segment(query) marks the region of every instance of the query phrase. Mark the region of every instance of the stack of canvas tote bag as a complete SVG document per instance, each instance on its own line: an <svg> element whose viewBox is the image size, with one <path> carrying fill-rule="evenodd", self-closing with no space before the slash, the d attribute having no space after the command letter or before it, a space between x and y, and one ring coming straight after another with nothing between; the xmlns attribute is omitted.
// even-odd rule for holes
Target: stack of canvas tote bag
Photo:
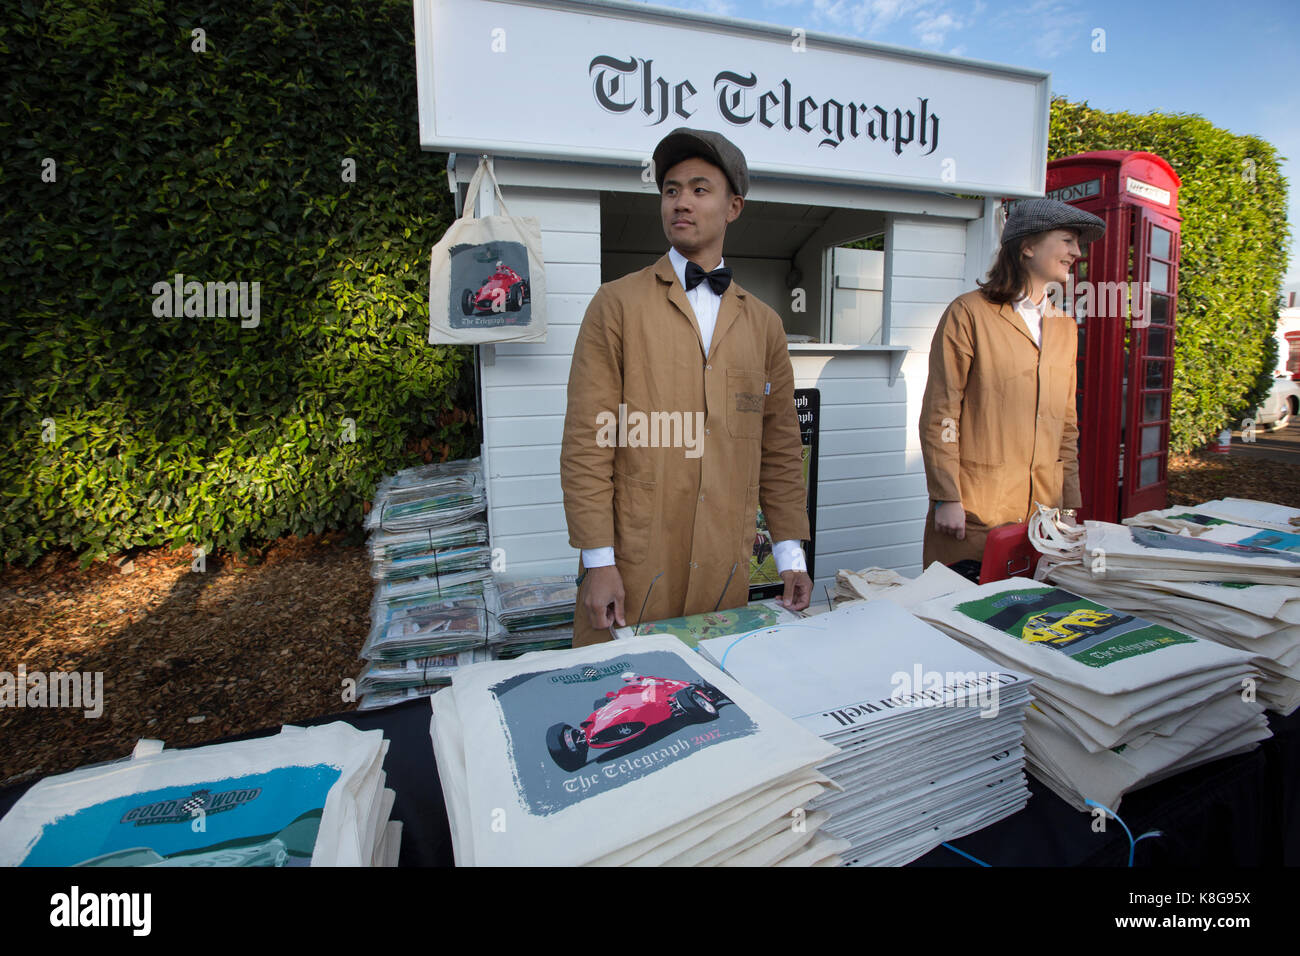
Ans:
<svg viewBox="0 0 1300 956"><path fill-rule="evenodd" d="M546 327L544 263L538 219L511 217L485 156L481 161L469 185L463 216L455 221L432 250L430 268L430 344L454 344L546 342ZM491 180L501 215L477 216L480 189L485 176Z"/></svg>
<svg viewBox="0 0 1300 956"><path fill-rule="evenodd" d="M1123 794L1210 760L1247 750L1271 735L1260 703L1242 690L1259 679L1259 665L1249 652L1224 646L1081 597L1061 587L1015 578L957 591L919 604L912 612L995 663L1034 678L1035 705L1027 711L1025 727L1026 764L1032 772L1070 804L1084 811L1089 799L1117 812Z"/></svg>
<svg viewBox="0 0 1300 956"><path fill-rule="evenodd" d="M1260 502L1226 499L1219 501L1147 512L1125 519L1125 526L1093 522L1067 533L1036 516L1034 526L1040 537L1053 534L1062 542L1040 566L1040 576L1116 610L1139 613L1146 619L1253 654L1260 668L1259 699L1269 709L1288 716L1300 706L1300 536L1289 520L1300 517L1300 511ZM1132 575L1130 565L1143 562L1140 576Z"/></svg>

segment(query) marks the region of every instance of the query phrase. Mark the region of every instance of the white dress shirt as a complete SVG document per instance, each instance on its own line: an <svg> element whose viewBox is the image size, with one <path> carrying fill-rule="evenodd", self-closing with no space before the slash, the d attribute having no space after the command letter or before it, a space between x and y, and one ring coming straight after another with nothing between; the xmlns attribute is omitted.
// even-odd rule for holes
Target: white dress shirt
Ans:
<svg viewBox="0 0 1300 956"><path fill-rule="evenodd" d="M694 313L698 324L705 355L709 352L722 297L715 293L707 280L700 282L693 290L685 290L685 273L688 260L674 247L669 250L668 255L676 276ZM789 570L807 571L806 557L799 541L792 539L773 543L773 559L779 573ZM615 559L613 547L582 550L582 562L585 569L614 565ZM725 260L720 260L718 267L725 265Z"/></svg>
<svg viewBox="0 0 1300 956"><path fill-rule="evenodd" d="M1038 303L1032 302L1028 296L1022 297L1013 304L1015 309L1025 323L1036 344L1041 348L1041 328L1043 311L1046 301L1046 289L1043 293Z"/></svg>

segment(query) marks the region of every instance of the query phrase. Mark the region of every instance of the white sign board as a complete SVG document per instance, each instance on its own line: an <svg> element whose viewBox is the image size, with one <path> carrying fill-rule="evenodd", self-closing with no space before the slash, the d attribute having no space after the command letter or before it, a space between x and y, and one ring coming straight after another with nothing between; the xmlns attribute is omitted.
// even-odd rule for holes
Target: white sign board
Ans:
<svg viewBox="0 0 1300 956"><path fill-rule="evenodd" d="M1044 188L1049 104L1049 74L640 5L584 0L415 0L415 16L421 145L428 149L644 165L659 139L678 126L719 130L744 152L752 172L1002 196L1038 196Z"/></svg>
<svg viewBox="0 0 1300 956"><path fill-rule="evenodd" d="M1171 200L1171 195L1170 191L1131 177L1126 177L1125 190L1133 195L1149 199L1167 206Z"/></svg>

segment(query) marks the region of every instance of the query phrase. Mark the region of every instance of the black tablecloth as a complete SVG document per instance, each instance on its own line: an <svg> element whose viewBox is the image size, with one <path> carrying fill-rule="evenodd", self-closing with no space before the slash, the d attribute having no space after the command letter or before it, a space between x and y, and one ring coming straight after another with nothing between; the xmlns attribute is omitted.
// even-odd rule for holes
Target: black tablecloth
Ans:
<svg viewBox="0 0 1300 956"><path fill-rule="evenodd" d="M1157 828L1164 835L1137 843L1134 858L1137 866L1235 865L1300 865L1300 711L1288 718L1269 715L1274 736L1249 753L1207 764L1125 796L1118 813L1135 837ZM433 866L453 864L449 827L429 734L430 708L426 698L375 711L338 714L301 722L309 726L341 719L361 730L382 729L391 743L385 762L388 786L397 792L392 817L404 823L400 866ZM1129 862L1129 841L1119 823L1108 819L1105 832L1093 832L1093 816L1076 811L1031 777L1031 797L1024 811L952 843L955 847L990 866L1123 866ZM977 866L972 860L941 846L912 864L916 866ZM6 813L31 784L0 790L0 816ZM212 742L246 739L276 733L279 727Z"/></svg>

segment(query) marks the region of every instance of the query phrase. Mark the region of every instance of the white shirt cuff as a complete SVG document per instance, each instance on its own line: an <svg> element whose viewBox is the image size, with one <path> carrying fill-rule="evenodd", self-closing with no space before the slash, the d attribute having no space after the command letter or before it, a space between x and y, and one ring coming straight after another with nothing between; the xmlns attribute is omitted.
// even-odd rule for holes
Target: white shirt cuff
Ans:
<svg viewBox="0 0 1300 956"><path fill-rule="evenodd" d="M594 549L581 549L582 564L585 569L590 569L615 565L614 547L603 547Z"/></svg>
<svg viewBox="0 0 1300 956"><path fill-rule="evenodd" d="M782 573L786 571L807 571L806 557L802 549L800 541L793 539L775 542L773 546L773 557L778 573Z"/></svg>

